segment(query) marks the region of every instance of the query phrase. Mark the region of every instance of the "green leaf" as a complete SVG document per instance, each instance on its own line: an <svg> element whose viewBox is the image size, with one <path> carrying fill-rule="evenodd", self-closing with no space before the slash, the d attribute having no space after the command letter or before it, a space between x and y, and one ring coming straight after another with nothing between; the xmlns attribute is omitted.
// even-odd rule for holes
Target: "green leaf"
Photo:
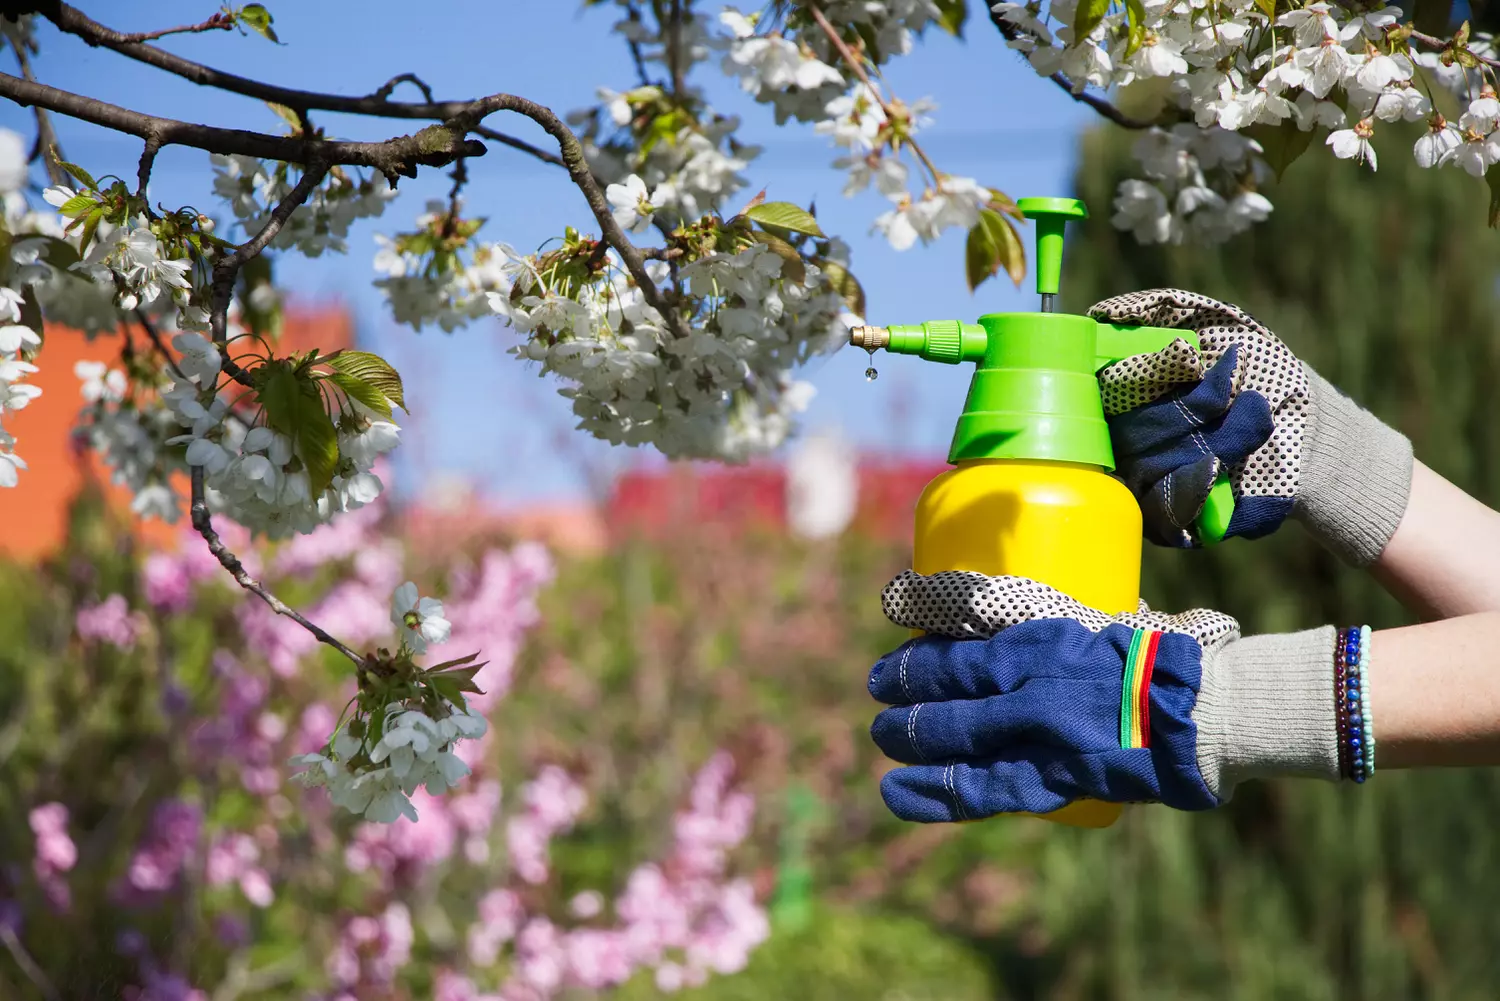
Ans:
<svg viewBox="0 0 1500 1001"><path fill-rule="evenodd" d="M966 275L971 293L1003 268L1018 286L1025 275L1025 263L1024 248L1008 220L994 210L986 208L981 210L979 220L970 231L966 242L965 257Z"/></svg>
<svg viewBox="0 0 1500 1001"><path fill-rule="evenodd" d="M1276 15L1276 0L1255 0L1255 6L1270 20L1274 22Z"/></svg>
<svg viewBox="0 0 1500 1001"><path fill-rule="evenodd" d="M269 11L260 3L252 3L245 6L238 13L238 20L247 27L259 33L272 42L280 43L272 26L273 18Z"/></svg>
<svg viewBox="0 0 1500 1001"><path fill-rule="evenodd" d="M825 260L814 261L827 278L832 289L841 296L851 312L861 317L865 316L866 302L864 290L854 275L838 262Z"/></svg>
<svg viewBox="0 0 1500 1001"><path fill-rule="evenodd" d="M441 681L453 683L458 691L464 691L479 694L484 694L474 680L475 676L488 662L461 668L457 668L434 675L429 672L428 676L429 682L436 682Z"/></svg>
<svg viewBox="0 0 1500 1001"><path fill-rule="evenodd" d="M939 11L938 25L951 35L961 38L964 24L968 16L967 0L937 0L936 5Z"/></svg>
<svg viewBox="0 0 1500 1001"><path fill-rule="evenodd" d="M339 454L336 428L325 406L320 391L310 376L300 373L287 361L273 361L256 370L258 397L268 426L292 439L308 474L310 492L315 499L329 486L338 462Z"/></svg>
<svg viewBox="0 0 1500 1001"><path fill-rule="evenodd" d="M1316 129L1301 130L1294 121L1289 119L1277 125L1259 124L1240 129L1241 133L1259 143L1263 150L1262 157L1272 169L1279 181L1288 167L1309 148L1313 140Z"/></svg>
<svg viewBox="0 0 1500 1001"><path fill-rule="evenodd" d="M98 227L104 216L103 206L95 208L85 219L80 237L79 250L80 255L86 253Z"/></svg>
<svg viewBox="0 0 1500 1001"><path fill-rule="evenodd" d="M97 182L91 174L81 166L58 159L57 164L81 184L88 189L97 191L98 187Z"/></svg>
<svg viewBox="0 0 1500 1001"><path fill-rule="evenodd" d="M1486 172L1486 180L1490 193L1490 201L1488 215L1488 225L1492 228L1500 227L1500 171Z"/></svg>
<svg viewBox="0 0 1500 1001"><path fill-rule="evenodd" d="M59 213L69 218L73 218L81 214L86 210L97 204L95 199L85 194L78 194L64 202L58 209Z"/></svg>
<svg viewBox="0 0 1500 1001"><path fill-rule="evenodd" d="M761 231L754 233L754 238L783 259L782 275L787 278L800 284L806 282L806 266L802 255L790 243L771 233Z"/></svg>
<svg viewBox="0 0 1500 1001"><path fill-rule="evenodd" d="M330 485L339 461L339 450L336 427L315 384L299 380L294 440L307 471L311 496L316 499Z"/></svg>
<svg viewBox="0 0 1500 1001"><path fill-rule="evenodd" d="M272 102L266 102L268 107L295 132L300 133L302 129L302 122L294 110L286 106Z"/></svg>
<svg viewBox="0 0 1500 1001"><path fill-rule="evenodd" d="M448 702L457 705L464 705L462 690L458 682L446 676L439 676L429 679L428 683L431 689Z"/></svg>
<svg viewBox="0 0 1500 1001"><path fill-rule="evenodd" d="M1073 31L1073 46L1080 44L1102 21L1110 5L1111 0L1079 0L1072 25Z"/></svg>
<svg viewBox="0 0 1500 1001"><path fill-rule="evenodd" d="M1145 13L1142 0L1125 0L1127 13L1128 29L1126 55L1127 59L1138 50L1145 38Z"/></svg>
<svg viewBox="0 0 1500 1001"><path fill-rule="evenodd" d="M327 377L338 387L348 396L388 420L392 417L391 405L383 393L364 380L344 372L334 372Z"/></svg>
<svg viewBox="0 0 1500 1001"><path fill-rule="evenodd" d="M795 232L818 236L824 235L811 213L790 202L767 202L750 208L745 212L745 216L761 224Z"/></svg>
<svg viewBox="0 0 1500 1001"><path fill-rule="evenodd" d="M344 373L368 383L385 396L391 403L410 413L404 401L402 382L399 373L381 357L371 352L343 350L330 357L324 362L336 371Z"/></svg>

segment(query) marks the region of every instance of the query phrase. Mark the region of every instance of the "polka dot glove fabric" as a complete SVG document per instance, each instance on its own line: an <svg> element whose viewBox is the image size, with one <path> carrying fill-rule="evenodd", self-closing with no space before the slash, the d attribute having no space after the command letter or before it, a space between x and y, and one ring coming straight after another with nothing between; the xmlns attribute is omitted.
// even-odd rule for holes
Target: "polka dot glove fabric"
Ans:
<svg viewBox="0 0 1500 1001"><path fill-rule="evenodd" d="M1225 743L1220 734L1206 734L1194 714L1204 684L1212 685L1221 651L1239 641L1239 624L1229 616L1202 609L1173 616L1148 610L1112 616L1085 606L1048 586L1023 578L950 571L927 576L906 570L887 586L882 597L885 613L896 624L928 632L881 659L868 676L870 694L890 707L879 713L870 732L883 753L903 765L885 774L881 788L887 806L902 819L925 822L972 820L1012 812L1047 813L1080 797L1119 802L1161 802L1182 809L1207 809L1220 804L1220 762L1199 752ZM1133 738L1121 723L1127 706L1142 708L1140 732ZM1142 649L1151 653L1143 678L1140 670Z"/></svg>
<svg viewBox="0 0 1500 1001"><path fill-rule="evenodd" d="M1089 312L1094 319L1195 331L1201 351L1180 340L1157 352L1124 359L1100 371L1099 379L1119 473L1142 505L1147 538L1158 544L1184 548L1199 545L1191 528L1221 470L1227 472L1237 504L1226 535L1253 538L1272 533L1291 512L1298 490L1310 385L1302 364L1279 339L1242 309L1191 292L1163 289L1122 295L1097 304Z"/></svg>

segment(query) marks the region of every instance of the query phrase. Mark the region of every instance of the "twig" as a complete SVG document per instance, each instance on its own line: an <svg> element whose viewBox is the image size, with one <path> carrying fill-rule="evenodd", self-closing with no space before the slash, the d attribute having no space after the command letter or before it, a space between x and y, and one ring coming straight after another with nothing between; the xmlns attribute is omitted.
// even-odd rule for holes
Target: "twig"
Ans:
<svg viewBox="0 0 1500 1001"><path fill-rule="evenodd" d="M184 383L189 381L177 365L175 360L167 349L159 333L141 308L137 308L134 312L135 318L151 342L178 380Z"/></svg>
<svg viewBox="0 0 1500 1001"><path fill-rule="evenodd" d="M198 33L216 30L230 30L234 27L235 18L223 12L218 12L203 22L193 25L187 25L150 32L133 33L119 35L123 43L139 43L161 38L169 35L187 33Z"/></svg>
<svg viewBox="0 0 1500 1001"><path fill-rule="evenodd" d="M471 110L454 118L454 124L468 127L470 114L476 120L495 111L503 110L521 114L533 120L558 142L562 161L574 183L583 194L600 228L601 235L616 251L634 279L647 303L657 310L674 336L680 338L688 336L680 317L668 305L646 269L642 252L627 238L614 218L603 191L587 164L582 145L572 131L547 107L513 95L494 95L474 102Z"/></svg>
<svg viewBox="0 0 1500 1001"><path fill-rule="evenodd" d="M307 164L311 161L374 167L390 178L416 175L416 165L444 166L458 156L482 156L486 150L481 142L465 139L462 134L442 125L429 126L413 135L397 137L383 142L354 142L282 137L240 130L233 130L155 117L0 72L0 95L23 105L35 105L147 140L155 139L159 147L181 145L227 154L237 153L260 158Z"/></svg>
<svg viewBox="0 0 1500 1001"><path fill-rule="evenodd" d="M34 112L37 125L37 138L35 147L30 159L35 159L40 156L50 181L54 185L63 185L68 183L69 177L58 162L60 156L57 152L57 140L50 116L44 108L34 107ZM23 43L13 46L23 78L28 81L35 82L29 56Z"/></svg>
<svg viewBox="0 0 1500 1001"><path fill-rule="evenodd" d="M560 157L523 140L511 136L482 125L476 125L472 130L475 134L526 153L547 163L557 166L565 166Z"/></svg>
<svg viewBox="0 0 1500 1001"><path fill-rule="evenodd" d="M281 230L296 208L303 204L314 188L323 180L329 169L327 164L315 161L305 166L303 175L295 186L273 209L270 217L260 231L230 254L220 259L214 266L211 288L210 329L215 343L223 354L227 354L227 315L236 279L241 268L260 253Z"/></svg>
<svg viewBox="0 0 1500 1001"><path fill-rule="evenodd" d="M307 166L300 181L273 210L270 218L255 236L215 264L211 288L210 329L226 365L230 364L227 357L227 314L237 275L244 264L259 254L274 238L297 207L302 204L328 171L327 165L316 161ZM333 647L358 666L363 666L363 658L330 634L284 603L247 572L238 557L227 547L213 527L205 496L203 466L191 466L191 523L204 539L211 553L242 588L258 596L277 614L287 616L307 630L319 641Z"/></svg>
<svg viewBox="0 0 1500 1001"><path fill-rule="evenodd" d="M60 995L40 967L30 955L9 925L0 924L0 938L22 971L42 993L48 1001L60 1001Z"/></svg>
<svg viewBox="0 0 1500 1001"><path fill-rule="evenodd" d="M191 478L191 519L193 527L204 539L210 551L241 587L260 598L276 613L288 617L300 625L321 642L337 650L358 666L363 664L363 658L337 639L280 600L260 583L249 575L238 558L229 550L213 527L204 492L204 472L202 466L191 466L190 470Z"/></svg>
<svg viewBox="0 0 1500 1001"><path fill-rule="evenodd" d="M1450 42L1432 35L1421 32L1414 29L1409 37L1434 51L1443 51L1449 47ZM1470 54L1481 63L1495 69L1500 70L1500 60L1480 55L1470 50Z"/></svg>
<svg viewBox="0 0 1500 1001"><path fill-rule="evenodd" d="M148 185L155 158L160 147L159 141L153 136L146 136L138 167L138 186L136 194L138 198L145 199Z"/></svg>
<svg viewBox="0 0 1500 1001"><path fill-rule="evenodd" d="M685 70L682 57L682 0L671 0L671 16L672 22L668 39L668 56L674 97L681 98L685 90Z"/></svg>
<svg viewBox="0 0 1500 1001"><path fill-rule="evenodd" d="M639 80L642 86L652 86L652 82L646 70L644 60L639 43L633 39L627 39L627 45ZM635 5L631 4L628 9L628 19L633 23L641 23L641 16Z"/></svg>
<svg viewBox="0 0 1500 1001"><path fill-rule="evenodd" d="M434 103L433 93L429 85L414 73L404 73L393 77L373 93L371 97L381 100L388 100L396 86L404 82L413 84L419 89L428 103Z"/></svg>
<svg viewBox="0 0 1500 1001"><path fill-rule="evenodd" d="M1074 82L1059 70L1047 78L1066 92L1073 100L1087 105L1103 117L1127 129L1142 130L1156 126L1158 122L1132 117L1110 102L1086 91L1074 89ZM1004 20L1002 14L991 12L990 19L1007 41L1030 37L1014 25Z"/></svg>
<svg viewBox="0 0 1500 1001"><path fill-rule="evenodd" d="M817 6L810 6L809 9L816 22L843 59L867 88L872 97L879 100L888 120L892 120L896 117L893 109L880 95L879 91L871 81L861 61L851 50ZM904 140L927 169L935 185L940 183L941 175L920 145L909 136Z"/></svg>
<svg viewBox="0 0 1500 1001"><path fill-rule="evenodd" d="M49 20L62 31L77 36L90 45L109 48L127 57L181 77L201 86L211 87L304 111L314 110L393 118L446 121L465 110L471 102L459 101L393 102L380 95L380 91L364 97L349 97L282 87L214 69L146 44L131 41L129 36L97 23L75 8L58 0L44 0L30 5L33 10ZM560 164L535 146L508 136L475 130L480 134L518 150Z"/></svg>

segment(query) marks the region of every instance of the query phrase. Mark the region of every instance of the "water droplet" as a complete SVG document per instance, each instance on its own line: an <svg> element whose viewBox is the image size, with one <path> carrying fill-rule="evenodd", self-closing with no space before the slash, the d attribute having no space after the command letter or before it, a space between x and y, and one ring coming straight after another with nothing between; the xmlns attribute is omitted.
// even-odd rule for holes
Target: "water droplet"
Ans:
<svg viewBox="0 0 1500 1001"><path fill-rule="evenodd" d="M867 382L874 382L878 377L878 372L873 366L866 369L864 374Z"/></svg>

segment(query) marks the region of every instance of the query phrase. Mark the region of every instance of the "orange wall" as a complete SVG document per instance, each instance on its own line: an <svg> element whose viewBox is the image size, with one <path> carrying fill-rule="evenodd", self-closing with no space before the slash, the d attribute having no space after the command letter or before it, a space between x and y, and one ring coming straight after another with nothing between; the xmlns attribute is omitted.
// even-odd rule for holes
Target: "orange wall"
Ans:
<svg viewBox="0 0 1500 1001"><path fill-rule="evenodd" d="M79 360L96 360L117 366L121 342L120 336L101 336L90 342L81 332L56 326L46 328L44 344L35 361L40 371L29 380L44 391L23 410L5 415L5 428L17 438L16 451L28 464L15 489L0 489L0 555L31 561L53 552L64 539L68 507L89 476L107 484L109 471L92 454L75 446L70 436L83 402L74 366ZM353 320L346 308L337 304L289 309L277 353L318 348L327 351L354 346ZM176 529L154 519L142 522L129 517L130 491L110 485L106 490L114 506L126 517L144 542L166 545L176 539Z"/></svg>

